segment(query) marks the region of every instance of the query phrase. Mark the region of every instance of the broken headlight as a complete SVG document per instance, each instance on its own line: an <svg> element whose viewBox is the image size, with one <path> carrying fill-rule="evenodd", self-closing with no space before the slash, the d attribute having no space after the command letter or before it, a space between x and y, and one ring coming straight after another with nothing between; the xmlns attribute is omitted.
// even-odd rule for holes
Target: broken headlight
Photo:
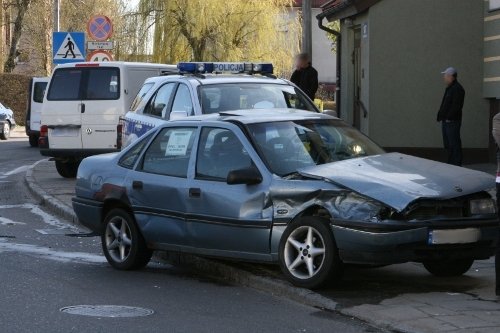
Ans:
<svg viewBox="0 0 500 333"><path fill-rule="evenodd" d="M381 220L381 216L387 209L382 204L354 193L348 193L337 196L333 201L333 207L332 207L334 215L342 219L349 220L372 221L376 222Z"/></svg>

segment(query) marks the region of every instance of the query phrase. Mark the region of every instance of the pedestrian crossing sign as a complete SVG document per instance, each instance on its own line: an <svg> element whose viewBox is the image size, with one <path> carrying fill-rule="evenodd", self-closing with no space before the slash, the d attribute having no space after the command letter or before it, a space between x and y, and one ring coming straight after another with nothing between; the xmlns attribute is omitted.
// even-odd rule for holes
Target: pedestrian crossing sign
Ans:
<svg viewBox="0 0 500 333"><path fill-rule="evenodd" d="M80 62L85 61L85 33L81 32L53 32L53 60L54 64L60 64L72 62Z"/></svg>

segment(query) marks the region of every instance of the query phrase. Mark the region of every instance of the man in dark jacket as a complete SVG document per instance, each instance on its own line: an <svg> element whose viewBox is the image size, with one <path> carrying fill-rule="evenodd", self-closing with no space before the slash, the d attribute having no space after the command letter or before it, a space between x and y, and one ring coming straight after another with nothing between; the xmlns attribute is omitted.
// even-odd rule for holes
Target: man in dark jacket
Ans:
<svg viewBox="0 0 500 333"><path fill-rule="evenodd" d="M500 221L500 113L498 113L493 117L492 126L492 134L495 141L497 145L497 162L496 185L497 209ZM496 295L500 297L500 232L499 230L498 239L498 244L496 252L495 261L496 283Z"/></svg>
<svg viewBox="0 0 500 333"><path fill-rule="evenodd" d="M305 92L308 97L314 100L318 87L318 73L311 65L309 54L303 53L295 56L295 63L296 69L293 73L291 77L290 81L299 87L303 91Z"/></svg>
<svg viewBox="0 0 500 333"><path fill-rule="evenodd" d="M461 166L462 162L462 149L460 133L462 118L462 110L464 103L465 92L462 86L457 79L458 74L455 68L451 67L442 72L444 75L444 80L447 86L437 117L437 121L442 123L442 131L444 147L448 152L448 163L454 165Z"/></svg>

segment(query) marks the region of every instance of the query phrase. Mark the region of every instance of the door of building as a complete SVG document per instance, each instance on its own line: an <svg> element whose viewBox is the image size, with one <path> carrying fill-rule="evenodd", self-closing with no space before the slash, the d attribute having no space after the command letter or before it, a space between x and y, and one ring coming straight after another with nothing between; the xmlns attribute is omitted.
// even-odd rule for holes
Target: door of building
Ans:
<svg viewBox="0 0 500 333"><path fill-rule="evenodd" d="M361 79L362 75L361 62L361 29L358 25L358 27L354 28L354 44L353 57L354 73L354 77L353 84L354 82L353 116L353 126L358 129L360 129L361 121L361 105L360 101L361 95Z"/></svg>

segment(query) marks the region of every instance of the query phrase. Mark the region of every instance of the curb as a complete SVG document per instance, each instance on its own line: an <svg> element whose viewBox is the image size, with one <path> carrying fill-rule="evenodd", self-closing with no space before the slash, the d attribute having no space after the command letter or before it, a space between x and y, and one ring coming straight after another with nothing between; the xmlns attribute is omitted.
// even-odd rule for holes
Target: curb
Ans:
<svg viewBox="0 0 500 333"><path fill-rule="evenodd" d="M41 201L41 205L45 206L48 210L57 215L65 219L69 220L72 224L76 225L80 225L76 216L73 210L59 200L51 196L43 189L37 184L36 180L33 175L34 170L36 166L40 163L48 161L48 159L44 159L36 162L27 169L25 177L25 181L30 191L37 199Z"/></svg>
<svg viewBox="0 0 500 333"><path fill-rule="evenodd" d="M189 254L157 251L154 258L162 262L167 262L173 264L178 264L189 267L193 270L204 274L216 280L241 285L269 293L273 295L285 297L291 300L301 304L326 310L333 311L337 311L337 303L310 290L301 288L295 287L286 281L269 277L259 276L226 263ZM72 224L81 226L73 210L59 200L51 196L37 184L36 180L33 175L34 170L39 163L48 161L48 159L43 159L30 166L25 175L25 181L31 193L51 212L65 219L70 220Z"/></svg>

